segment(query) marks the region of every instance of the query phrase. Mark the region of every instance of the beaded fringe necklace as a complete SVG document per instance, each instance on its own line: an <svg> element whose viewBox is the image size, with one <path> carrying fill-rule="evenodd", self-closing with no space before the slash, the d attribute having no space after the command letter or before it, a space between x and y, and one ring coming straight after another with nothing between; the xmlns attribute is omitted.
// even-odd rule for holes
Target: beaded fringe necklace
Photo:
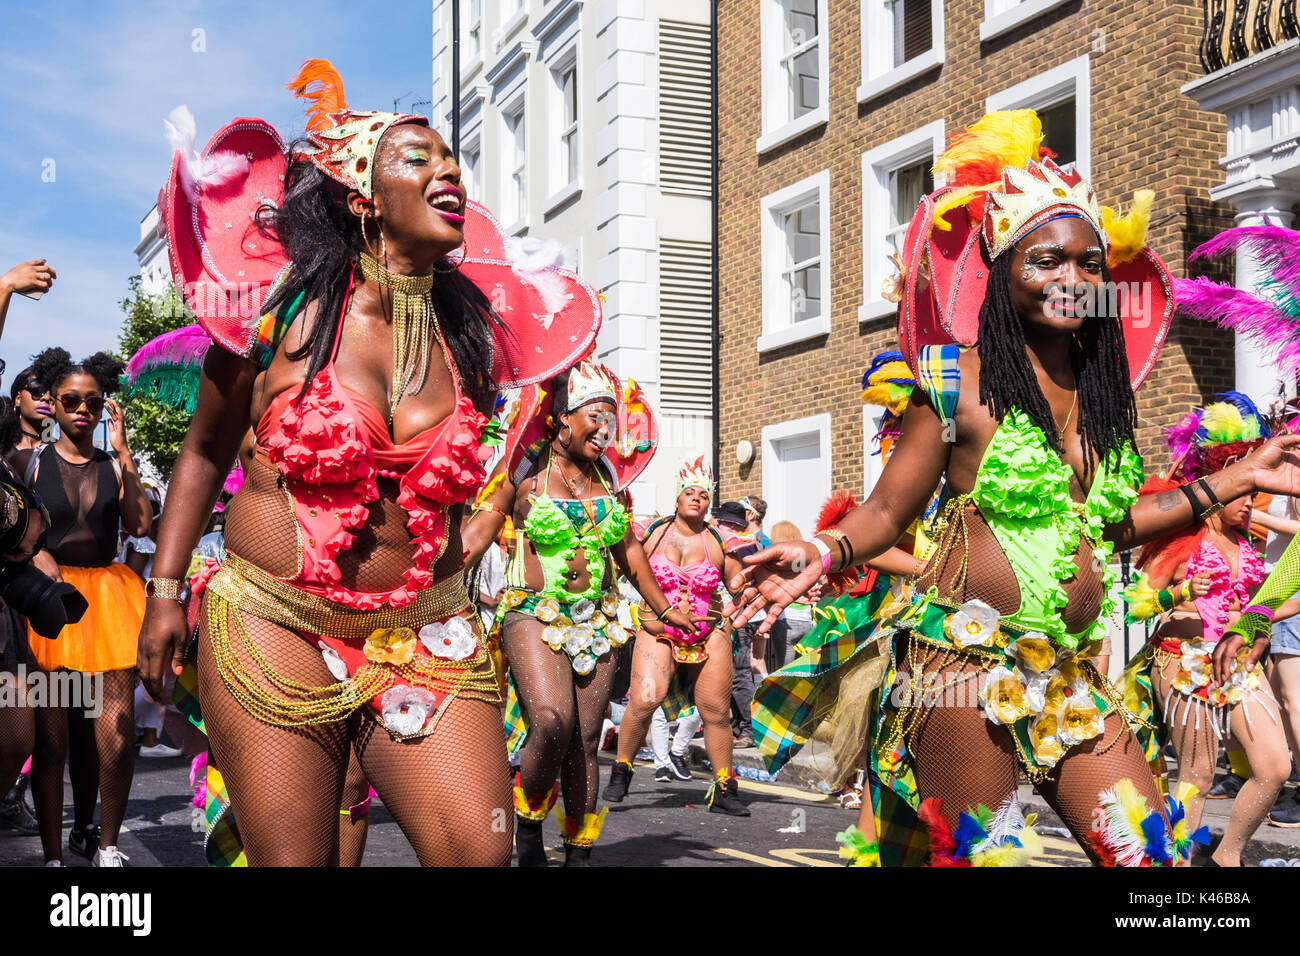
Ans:
<svg viewBox="0 0 1300 956"><path fill-rule="evenodd" d="M363 251L360 255L362 271L366 279L375 281L390 291L392 312L393 356L392 378L390 390L390 420L394 417L396 408L402 396L408 391L419 392L425 383L429 369L430 327L441 341L441 334L431 295L433 276L407 276L391 272Z"/></svg>

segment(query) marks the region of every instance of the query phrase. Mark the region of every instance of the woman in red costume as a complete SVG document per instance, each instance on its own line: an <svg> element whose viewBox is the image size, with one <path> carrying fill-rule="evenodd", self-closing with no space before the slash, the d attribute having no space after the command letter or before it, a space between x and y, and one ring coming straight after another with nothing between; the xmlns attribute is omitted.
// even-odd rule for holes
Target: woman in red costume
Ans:
<svg viewBox="0 0 1300 956"><path fill-rule="evenodd" d="M259 120L237 120L216 134L201 157L192 153L193 119L171 117L180 148L163 203L173 270L200 322L219 345L206 355L197 409L173 475L140 641L140 668L151 694L160 698L165 668L179 669L187 632L179 599L190 555L250 423L258 450L226 515L226 561L205 581L197 652L199 694L214 759L222 772L250 865L331 865L339 859L340 800L351 750L425 865L500 865L508 861L510 789L501 731L500 695L480 623L463 585L459 515L484 480L484 441L493 390L553 375L587 349L600 321L592 295L568 272L555 278L568 297L548 307L511 269L490 219L467 203L455 157L424 117L351 110L337 74L325 60L307 61L289 88L311 100L307 139L285 152L274 132ZM506 327L509 314L563 331L564 353L538 348L534 327ZM499 276L508 293L495 310L470 274ZM535 354L531 369L510 361Z"/></svg>

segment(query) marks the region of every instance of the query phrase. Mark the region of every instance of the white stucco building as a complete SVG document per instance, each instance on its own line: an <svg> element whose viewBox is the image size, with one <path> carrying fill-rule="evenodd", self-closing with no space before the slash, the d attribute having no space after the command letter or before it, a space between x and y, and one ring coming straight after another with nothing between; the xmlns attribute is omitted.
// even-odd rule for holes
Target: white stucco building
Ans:
<svg viewBox="0 0 1300 956"><path fill-rule="evenodd" d="M712 458L712 202L710 4L704 0L460 0L460 98L453 102L451 29L453 0L434 0L432 116L436 125L450 140L453 116L460 110L460 159L468 193L493 211L509 235L555 240L563 245L573 267L603 294L605 319L596 354L621 377L641 382L661 422L661 444L654 461L632 490L638 516L672 512L677 468L684 456Z"/></svg>
<svg viewBox="0 0 1300 956"><path fill-rule="evenodd" d="M139 264L139 270L142 277L142 291L152 295L160 295L165 292L171 276L167 253L166 244L158 235L159 211L155 204L142 220L140 226L140 237L134 251Z"/></svg>
<svg viewBox="0 0 1300 956"><path fill-rule="evenodd" d="M1271 225L1295 228L1295 208L1300 205L1300 38L1291 38L1223 67L1183 86L1182 90L1204 110L1227 115L1227 141L1220 163L1224 171L1224 182L1210 190L1210 197L1236 209L1236 226ZM1276 400L1280 383L1274 362L1256 345L1238 336L1235 349L1236 387L1265 408ZM1251 289L1257 286L1256 268L1248 254L1236 254L1236 286ZM1285 383L1288 396L1293 393L1295 383Z"/></svg>

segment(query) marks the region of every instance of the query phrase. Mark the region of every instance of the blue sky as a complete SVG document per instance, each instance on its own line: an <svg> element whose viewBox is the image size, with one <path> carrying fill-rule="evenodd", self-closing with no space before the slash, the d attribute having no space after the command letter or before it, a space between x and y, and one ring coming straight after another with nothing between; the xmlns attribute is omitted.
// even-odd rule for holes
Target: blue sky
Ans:
<svg viewBox="0 0 1300 956"><path fill-rule="evenodd" d="M187 104L197 120L199 148L216 129L237 116L259 116L271 122L287 139L303 130L303 108L284 86L306 57L327 57L340 70L349 102L356 108L392 109L394 98L403 97L402 106L430 98L432 9L429 0L398 0L377 4L333 0L262 2L215 0L56 2L40 4L5 3L0 56L0 272L19 261L44 256L60 276L51 292L37 302L15 295L0 345L0 354L14 372L41 348L60 344L78 358L115 345L127 279L138 271L134 254L140 222L155 201L171 160L161 121L177 104ZM55 181L42 181L52 159Z"/></svg>

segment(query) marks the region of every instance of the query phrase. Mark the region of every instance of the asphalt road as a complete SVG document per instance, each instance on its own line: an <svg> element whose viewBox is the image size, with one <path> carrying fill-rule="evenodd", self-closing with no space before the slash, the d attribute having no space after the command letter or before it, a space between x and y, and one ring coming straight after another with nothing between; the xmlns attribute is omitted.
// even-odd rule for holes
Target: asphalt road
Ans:
<svg viewBox="0 0 1300 956"><path fill-rule="evenodd" d="M710 778L701 770L691 782L655 783L651 766L639 765L626 801L612 805L592 858L592 866L840 866L834 835L856 819L856 811L845 811L833 800L798 787L740 780L741 793L753 816L742 819L709 812L703 801ZM189 760L179 759L138 759L125 829L119 845L134 867L203 866L202 834L192 829L191 791L188 785ZM377 803L373 810L363 866L415 866L417 860L390 815ZM0 866L39 866L43 861L38 837L0 831ZM1085 859L1071 841L1048 836L1048 853L1041 865L1085 866ZM549 857L557 864L563 861L562 843L553 817L545 826ZM610 762L602 753L602 787L608 778ZM67 852L65 865L87 865L81 858Z"/></svg>

